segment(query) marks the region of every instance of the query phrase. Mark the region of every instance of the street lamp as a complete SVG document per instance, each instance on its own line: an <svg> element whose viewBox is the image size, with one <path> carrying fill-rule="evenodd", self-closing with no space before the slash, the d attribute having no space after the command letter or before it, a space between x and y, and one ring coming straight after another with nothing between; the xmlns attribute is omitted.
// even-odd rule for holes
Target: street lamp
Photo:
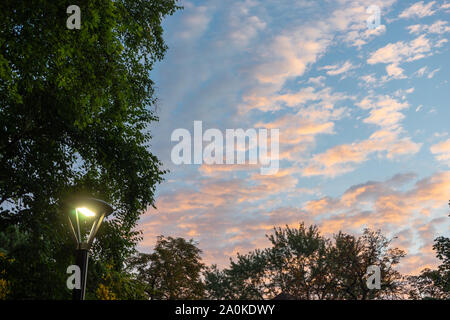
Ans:
<svg viewBox="0 0 450 320"><path fill-rule="evenodd" d="M104 218L111 214L114 210L109 204L101 200L93 198L78 198L67 203L69 208L68 213L68 218L72 232L77 244L76 253L76 265L79 266L81 274L80 289L73 289L73 300L84 300L85 296L88 262L88 252L92 244L96 234Z"/></svg>

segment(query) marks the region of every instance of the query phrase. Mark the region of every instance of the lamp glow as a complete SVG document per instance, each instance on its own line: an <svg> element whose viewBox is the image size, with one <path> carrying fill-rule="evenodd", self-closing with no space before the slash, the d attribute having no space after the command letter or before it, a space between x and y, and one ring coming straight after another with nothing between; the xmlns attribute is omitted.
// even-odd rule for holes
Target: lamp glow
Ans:
<svg viewBox="0 0 450 320"><path fill-rule="evenodd" d="M111 205L102 200L93 198L78 197L74 197L65 200L63 203L63 208L66 212L70 228L75 241L76 241L76 251L75 264L80 268L80 285L78 288L74 288L72 295L73 300L84 300L85 296L87 277L89 251L93 243L96 234L105 217L106 217L113 213L114 209ZM80 215L85 216L80 219Z"/></svg>
<svg viewBox="0 0 450 320"><path fill-rule="evenodd" d="M82 214L87 217L92 217L96 215L96 213L92 211L85 207L80 207L82 208L76 208L76 210Z"/></svg>

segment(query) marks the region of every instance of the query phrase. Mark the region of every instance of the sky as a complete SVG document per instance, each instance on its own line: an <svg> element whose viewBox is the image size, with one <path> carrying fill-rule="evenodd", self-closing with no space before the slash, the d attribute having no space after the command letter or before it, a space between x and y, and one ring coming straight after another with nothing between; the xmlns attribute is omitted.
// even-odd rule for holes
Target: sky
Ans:
<svg viewBox="0 0 450 320"><path fill-rule="evenodd" d="M154 208L150 208L143 214L138 226L145 236L138 249L150 253L158 235L195 239L203 251L204 262L224 268L236 254L270 246L265 234L270 234L274 226L298 226L299 222L318 225L323 235L330 237L340 230L359 236L364 228L379 229L393 241L392 245L408 252L398 268L403 273L417 273L423 268L436 266L438 262L432 249L433 239L441 235L450 236L449 202L450 196L450 102L449 65L450 1L274 0L210 0L205 1L181 1L185 9L164 20L165 38L169 48L164 60L156 64L151 76L156 84L158 122L151 125L153 137L151 150L170 172L158 187ZM177 142L171 141L173 130L184 128L193 135L194 121L202 121L203 130L214 128L224 133L228 129L279 129L279 171L271 175L262 175L257 164L174 164L170 154ZM366 9L374 5L380 9L380 25L370 18L374 12Z"/></svg>

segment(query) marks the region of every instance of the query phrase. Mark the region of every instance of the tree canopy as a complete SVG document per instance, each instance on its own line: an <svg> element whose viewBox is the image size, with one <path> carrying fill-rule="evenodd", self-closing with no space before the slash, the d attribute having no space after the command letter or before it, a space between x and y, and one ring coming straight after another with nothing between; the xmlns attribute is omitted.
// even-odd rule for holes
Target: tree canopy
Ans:
<svg viewBox="0 0 450 320"><path fill-rule="evenodd" d="M354 300L392 298L399 297L402 293L401 286L402 275L394 268L406 253L396 248L390 248L390 242L378 231L364 230L363 236L357 237L341 232L337 233L333 239L326 238L320 234L316 226L306 227L302 222L298 228L274 228L274 233L268 236L272 246L263 250L256 250L244 255L239 254L236 261L231 261L230 267L220 271L214 266L206 271L205 278L208 297L215 299L269 299L284 294L294 298L307 300L316 299L350 299ZM367 268L372 265L380 267L381 275L381 290L370 290L367 286Z"/></svg>
<svg viewBox="0 0 450 320"><path fill-rule="evenodd" d="M159 236L152 254L140 254L129 260L129 267L137 273L136 279L146 288L145 290L150 299L199 299L204 297L204 284L201 277L204 265L201 261L200 255L202 251L198 248L196 243L192 240L187 241L182 238L176 238Z"/></svg>
<svg viewBox="0 0 450 320"><path fill-rule="evenodd" d="M1 237L18 240L0 243L10 263L5 269L11 280L11 298L64 298L69 296L64 287L65 268L70 264L71 244L67 227L62 219L61 205L64 198L73 194L98 197L111 203L115 209L115 218L102 225L93 253L93 260L101 256L103 261L111 264L118 270L139 239L139 233L134 228L141 212L154 202L155 187L162 179L161 163L150 151L150 123L157 120L154 111L155 102L154 85L149 74L155 62L162 59L167 48L163 38L162 19L179 9L175 0L81 0L76 2L81 11L81 28L70 30L66 27L68 2L59 0L19 1L4 0L0 2L0 227ZM94 278L95 266L88 275ZM88 294L95 292L95 288L88 288ZM45 290L47 286L57 290Z"/></svg>
<svg viewBox="0 0 450 320"><path fill-rule="evenodd" d="M436 253L436 257L442 262L436 269L425 268L418 276L408 276L409 286L409 297L412 299L450 299L450 239L442 236L435 239L435 242L433 248Z"/></svg>

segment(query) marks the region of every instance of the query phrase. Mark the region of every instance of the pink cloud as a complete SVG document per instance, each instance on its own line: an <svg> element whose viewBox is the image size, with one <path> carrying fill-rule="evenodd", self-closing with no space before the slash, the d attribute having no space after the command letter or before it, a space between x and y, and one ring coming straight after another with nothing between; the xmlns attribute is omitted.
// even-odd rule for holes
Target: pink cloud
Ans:
<svg viewBox="0 0 450 320"><path fill-rule="evenodd" d="M431 248L433 240L444 226L449 224L446 211L450 186L450 171L435 174L418 181L411 187L404 188L417 178L412 174L401 174L382 182L372 181L350 187L340 197L324 197L306 202L302 207L287 207L280 203L273 209L267 208L267 202L256 211L240 206L237 212L237 203L246 197L253 198L253 190L244 191L245 185L238 181L205 183L202 189L190 191L185 190L168 197L159 197L158 202L159 206L157 210L151 210L144 216L140 226L144 232L144 241L141 246L149 250L154 243L157 235L161 234L191 238L199 241L207 263L217 263L222 267L227 266L229 257L234 257L237 252L244 253L253 249L268 247L268 243L265 234L270 233L273 227L288 225L296 228L301 220L308 224L318 224L325 235L330 236L340 230L359 235L363 228L382 229L383 233L392 237L397 236L393 244L408 251L408 257L401 265L402 272L414 272L428 266L435 266L437 261ZM268 177L256 175L251 179L257 181L255 189L256 193L276 194L281 186L289 185L295 190L295 183L290 183L291 171L280 171L278 176L272 181ZM416 233L420 238L420 244L418 248Z"/></svg>
<svg viewBox="0 0 450 320"><path fill-rule="evenodd" d="M431 152L435 155L437 160L450 167L450 139L445 140L447 141L443 141L434 145L430 148Z"/></svg>
<svg viewBox="0 0 450 320"><path fill-rule="evenodd" d="M321 175L332 177L353 171L357 165L368 160L371 154L385 155L387 159L394 159L398 157L417 153L421 149L421 144L413 142L410 137L404 135L401 122L405 117L401 111L409 107L408 102L401 102L396 99L386 95L374 97L367 97L363 99L357 104L361 109L369 111L369 116L363 119L363 123L372 124L381 128L374 132L368 139L348 144L343 144L332 147L326 151L315 155L309 160L307 165L303 168L302 172L304 176L312 176Z"/></svg>
<svg viewBox="0 0 450 320"><path fill-rule="evenodd" d="M399 16L399 18L409 18L416 17L421 18L433 15L436 11L432 9L434 7L435 1L427 2L429 3L424 4L424 1L420 1L405 9Z"/></svg>

